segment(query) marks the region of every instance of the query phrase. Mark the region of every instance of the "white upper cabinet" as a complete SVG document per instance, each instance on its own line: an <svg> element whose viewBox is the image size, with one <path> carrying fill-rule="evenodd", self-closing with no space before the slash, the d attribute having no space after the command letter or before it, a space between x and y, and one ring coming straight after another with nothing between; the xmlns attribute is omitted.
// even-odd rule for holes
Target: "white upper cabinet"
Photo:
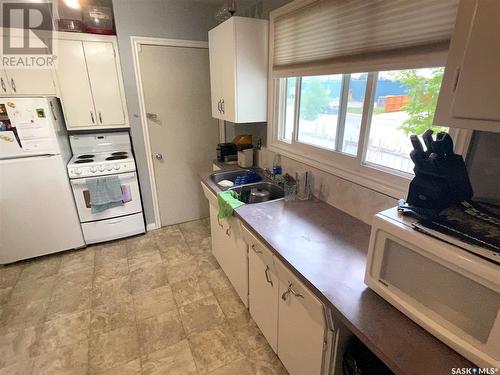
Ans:
<svg viewBox="0 0 500 375"><path fill-rule="evenodd" d="M6 74L6 71L2 68L0 68L0 96L4 96L9 95L11 94L11 90L9 85L8 82L8 78Z"/></svg>
<svg viewBox="0 0 500 375"><path fill-rule="evenodd" d="M54 72L52 67L45 67L41 68L31 67L13 67L5 66L5 69L0 72L0 96L17 96L56 95ZM10 36L11 40L18 45L23 45L23 38ZM29 43L32 44L41 41L34 41Z"/></svg>
<svg viewBox="0 0 500 375"><path fill-rule="evenodd" d="M116 37L95 37L83 36L78 38L67 35L57 41L58 45L57 55L58 61L56 72L58 82L59 94L62 103L68 129L119 128L128 127L128 122L120 66L117 53Z"/></svg>
<svg viewBox="0 0 500 375"><path fill-rule="evenodd" d="M496 0L461 0L454 33L451 43L442 85L435 114L434 123L439 125L488 131L500 132L500 77L497 71L500 64L500 10L500 2Z"/></svg>
<svg viewBox="0 0 500 375"><path fill-rule="evenodd" d="M267 82L268 60L268 21L241 17L232 17L209 32L209 44L212 112L213 117L235 123L262 122L267 121Z"/></svg>
<svg viewBox="0 0 500 375"><path fill-rule="evenodd" d="M120 89L119 74L115 59L115 53L112 42L83 42L88 71L91 85L97 117L96 121L99 125L116 126L123 125L125 120L124 115L124 110L122 104L122 94Z"/></svg>
<svg viewBox="0 0 500 375"><path fill-rule="evenodd" d="M93 99L90 84L88 77L84 52L81 41L73 40L60 40L58 43L58 63L57 72L60 94L62 101L67 128L82 128L95 125L97 124Z"/></svg>

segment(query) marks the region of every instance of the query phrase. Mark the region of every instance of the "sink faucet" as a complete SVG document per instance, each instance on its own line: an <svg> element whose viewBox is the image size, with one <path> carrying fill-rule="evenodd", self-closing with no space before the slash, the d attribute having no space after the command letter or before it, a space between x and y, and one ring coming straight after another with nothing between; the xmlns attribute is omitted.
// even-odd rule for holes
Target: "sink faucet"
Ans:
<svg viewBox="0 0 500 375"><path fill-rule="evenodd" d="M264 168L263 171L264 176L272 181L276 180L275 179L275 176L273 172L269 169L268 168Z"/></svg>

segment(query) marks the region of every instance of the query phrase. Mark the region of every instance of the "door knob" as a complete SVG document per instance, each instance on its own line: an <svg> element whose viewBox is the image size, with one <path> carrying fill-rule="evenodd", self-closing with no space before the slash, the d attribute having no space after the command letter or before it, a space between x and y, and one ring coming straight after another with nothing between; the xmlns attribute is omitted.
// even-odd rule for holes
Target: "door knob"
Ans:
<svg viewBox="0 0 500 375"><path fill-rule="evenodd" d="M163 155L160 153L156 153L154 156L156 160L161 161L163 160Z"/></svg>

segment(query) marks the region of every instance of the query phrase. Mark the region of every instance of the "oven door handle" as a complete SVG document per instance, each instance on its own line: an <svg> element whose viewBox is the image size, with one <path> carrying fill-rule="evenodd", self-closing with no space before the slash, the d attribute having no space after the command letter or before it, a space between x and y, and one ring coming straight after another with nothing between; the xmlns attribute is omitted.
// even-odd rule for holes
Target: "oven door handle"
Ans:
<svg viewBox="0 0 500 375"><path fill-rule="evenodd" d="M87 177L76 179L72 179L70 183L74 186L79 186L86 185L86 180L89 179L96 179L102 177L107 177L105 176L98 176L94 177ZM128 174L123 174L119 176L120 183L123 184L131 180L133 180L137 181L137 177L135 172Z"/></svg>

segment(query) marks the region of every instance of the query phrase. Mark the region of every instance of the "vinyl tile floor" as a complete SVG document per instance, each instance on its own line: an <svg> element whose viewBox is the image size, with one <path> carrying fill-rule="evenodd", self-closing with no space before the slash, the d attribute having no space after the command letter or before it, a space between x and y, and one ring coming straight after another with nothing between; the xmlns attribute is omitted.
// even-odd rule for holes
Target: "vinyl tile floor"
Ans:
<svg viewBox="0 0 500 375"><path fill-rule="evenodd" d="M162 228L143 235L0 267L0 374L39 375L57 375L104 374L108 375L157 374L175 375L200 374L226 375L241 374L287 374L285 369L268 344L212 255L209 223L207 219Z"/></svg>

